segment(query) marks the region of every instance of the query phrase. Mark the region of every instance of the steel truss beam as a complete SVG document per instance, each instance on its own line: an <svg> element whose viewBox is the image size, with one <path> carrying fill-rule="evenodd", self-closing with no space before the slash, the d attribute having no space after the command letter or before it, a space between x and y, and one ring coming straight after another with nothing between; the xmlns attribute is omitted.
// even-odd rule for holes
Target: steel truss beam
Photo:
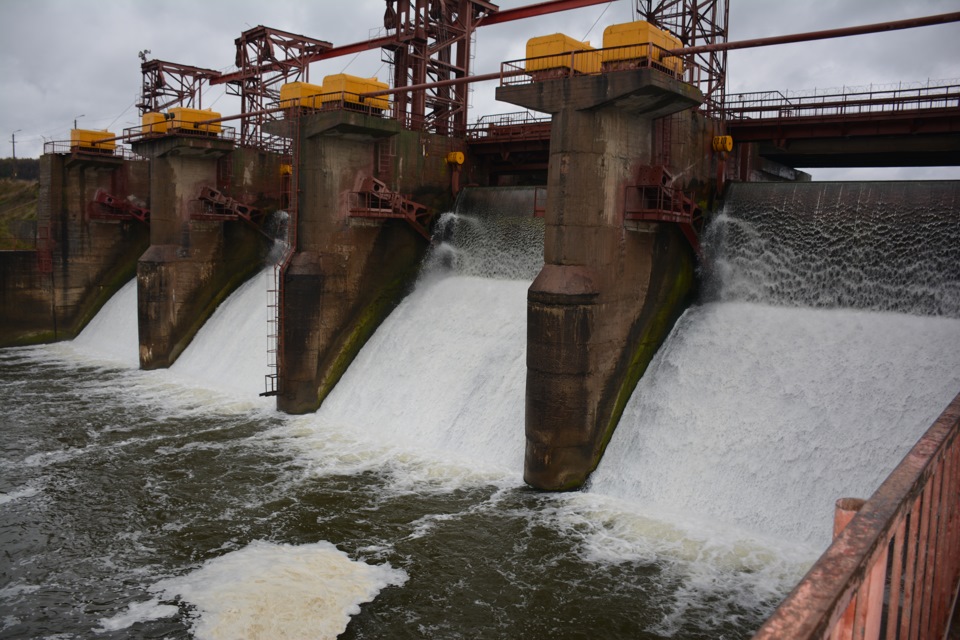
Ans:
<svg viewBox="0 0 960 640"><path fill-rule="evenodd" d="M288 82L309 80L309 63L319 54L330 49L332 43L259 25L242 33L235 41L237 72L220 76L213 84L227 84L227 92L241 97L241 112L247 115L241 119L240 144L247 146L260 146L263 141L263 124L266 118L262 114L268 103L278 101L280 85Z"/></svg>
<svg viewBox="0 0 960 640"><path fill-rule="evenodd" d="M204 82L212 83L221 75L218 71L158 60L149 60L141 63L142 81L141 99L137 104L141 116L148 112L158 112L176 105L192 108L201 108L202 86Z"/></svg>
<svg viewBox="0 0 960 640"><path fill-rule="evenodd" d="M668 30L680 39L685 49L696 46L726 43L728 35L729 0L637 0L637 10L642 18L660 28ZM727 59L726 50L709 49L693 52L695 65L687 65L688 82L699 85L705 99L701 108L709 115L722 118L726 80Z"/></svg>

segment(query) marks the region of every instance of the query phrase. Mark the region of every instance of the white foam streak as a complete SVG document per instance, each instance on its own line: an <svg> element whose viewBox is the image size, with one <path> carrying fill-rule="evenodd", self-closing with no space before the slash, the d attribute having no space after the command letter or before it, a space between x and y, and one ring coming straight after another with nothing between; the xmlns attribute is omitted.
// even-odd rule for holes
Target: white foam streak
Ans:
<svg viewBox="0 0 960 640"><path fill-rule="evenodd" d="M177 616L179 612L178 606L170 605L163 605L156 599L144 602L133 603L120 613L110 618L104 618L100 620L101 627L93 630L98 633L104 633L126 629L136 623Z"/></svg>
<svg viewBox="0 0 960 640"><path fill-rule="evenodd" d="M192 630L197 640L232 640L333 639L345 630L351 616L359 612L360 604L371 601L388 585L402 585L407 579L406 573L388 565L370 565L352 560L330 543L322 542L298 546L255 541L245 548L206 562L196 571L181 577L164 580L153 587L153 591L164 594L165 599L180 599L194 606L197 617Z"/></svg>

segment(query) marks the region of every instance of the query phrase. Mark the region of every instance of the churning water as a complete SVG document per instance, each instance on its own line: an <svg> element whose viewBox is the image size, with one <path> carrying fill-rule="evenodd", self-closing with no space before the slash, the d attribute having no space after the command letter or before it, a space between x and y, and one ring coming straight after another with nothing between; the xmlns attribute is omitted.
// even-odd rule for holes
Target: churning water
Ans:
<svg viewBox="0 0 960 640"><path fill-rule="evenodd" d="M230 297L169 371L138 371L134 286L121 291L77 340L69 344L0 351L0 539L1 543L0 634L5 638L605 638L748 638L825 545L835 497L868 494L960 387L960 321L939 310L850 305L839 308L763 294L731 294L730 282L794 277L761 269L764 255L796 251L768 246L753 260L741 257L756 247L712 239L715 299L687 311L641 382L588 492L541 495L522 487L526 290L542 259L542 227L527 217L533 199L527 190L505 192L471 192L440 225L445 241L432 249L417 287L378 330L316 416L283 416L257 395L265 372L267 271ZM958 278L949 268L933 298L948 306ZM729 207L721 227L763 225ZM779 216L786 225L822 224L789 210ZM750 231L766 243L772 230Z"/></svg>

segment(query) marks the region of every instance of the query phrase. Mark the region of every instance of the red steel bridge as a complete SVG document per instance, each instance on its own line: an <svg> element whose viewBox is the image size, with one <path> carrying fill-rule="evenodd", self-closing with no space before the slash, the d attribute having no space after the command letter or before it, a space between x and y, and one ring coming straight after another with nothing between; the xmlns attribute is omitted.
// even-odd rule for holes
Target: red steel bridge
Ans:
<svg viewBox="0 0 960 640"><path fill-rule="evenodd" d="M806 95L774 91L727 95L723 110L727 132L742 151L751 143L761 156L792 168L850 167L960 166L960 80L913 85L875 88L846 88ZM474 153L490 156L491 170L503 174L545 171L549 147L550 118L529 112L484 117L468 128L467 135Z"/></svg>
<svg viewBox="0 0 960 640"><path fill-rule="evenodd" d="M812 95L792 95L779 92L763 92L728 95L725 104L727 132L738 143L757 143L761 156L791 167L880 167L903 166L960 166L960 81L949 82L890 88L851 88Z"/></svg>

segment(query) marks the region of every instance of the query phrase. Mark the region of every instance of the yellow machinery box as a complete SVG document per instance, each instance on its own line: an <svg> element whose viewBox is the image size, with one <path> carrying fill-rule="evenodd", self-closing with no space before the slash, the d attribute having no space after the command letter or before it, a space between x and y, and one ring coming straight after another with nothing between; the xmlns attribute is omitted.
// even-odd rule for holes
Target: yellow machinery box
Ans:
<svg viewBox="0 0 960 640"><path fill-rule="evenodd" d="M369 92L385 90L389 88L387 84L379 81L375 78L362 78L345 74L327 75L323 81L323 94L320 98L322 102L344 101L380 110L389 110L389 96L383 96L369 97L361 99L358 95Z"/></svg>
<svg viewBox="0 0 960 640"><path fill-rule="evenodd" d="M99 151L108 151L113 152L116 148L116 141L99 142L102 140L116 137L116 134L105 130L95 130L71 129L71 148L77 147L87 149L93 149Z"/></svg>
<svg viewBox="0 0 960 640"><path fill-rule="evenodd" d="M208 120L221 118L221 114L208 109L203 110L181 107L174 107L169 110L170 117L168 124L170 129L174 129L192 131L200 131L208 133L217 134L221 132L221 123L217 122L204 124L197 124Z"/></svg>
<svg viewBox="0 0 960 640"><path fill-rule="evenodd" d="M678 74L682 72L682 60L674 56L665 56L659 47L666 50L683 47L680 40L668 32L660 29L645 21L637 21L629 23L611 25L604 29L602 59L603 63L649 57L650 59L663 65Z"/></svg>
<svg viewBox="0 0 960 640"><path fill-rule="evenodd" d="M291 82L281 86L280 93L280 106L286 108L297 106L308 108L319 109L321 106L320 96L324 90L322 86L301 82Z"/></svg>
<svg viewBox="0 0 960 640"><path fill-rule="evenodd" d="M168 129L167 119L163 113L155 112L148 112L143 114L142 119L142 133L147 134L163 134L167 133Z"/></svg>
<svg viewBox="0 0 960 640"><path fill-rule="evenodd" d="M560 68L570 69L583 74L599 73L601 60L600 53L590 46L590 42L582 42L561 33L535 37L528 40L526 47L526 71L534 72ZM584 52L571 56L570 52Z"/></svg>

